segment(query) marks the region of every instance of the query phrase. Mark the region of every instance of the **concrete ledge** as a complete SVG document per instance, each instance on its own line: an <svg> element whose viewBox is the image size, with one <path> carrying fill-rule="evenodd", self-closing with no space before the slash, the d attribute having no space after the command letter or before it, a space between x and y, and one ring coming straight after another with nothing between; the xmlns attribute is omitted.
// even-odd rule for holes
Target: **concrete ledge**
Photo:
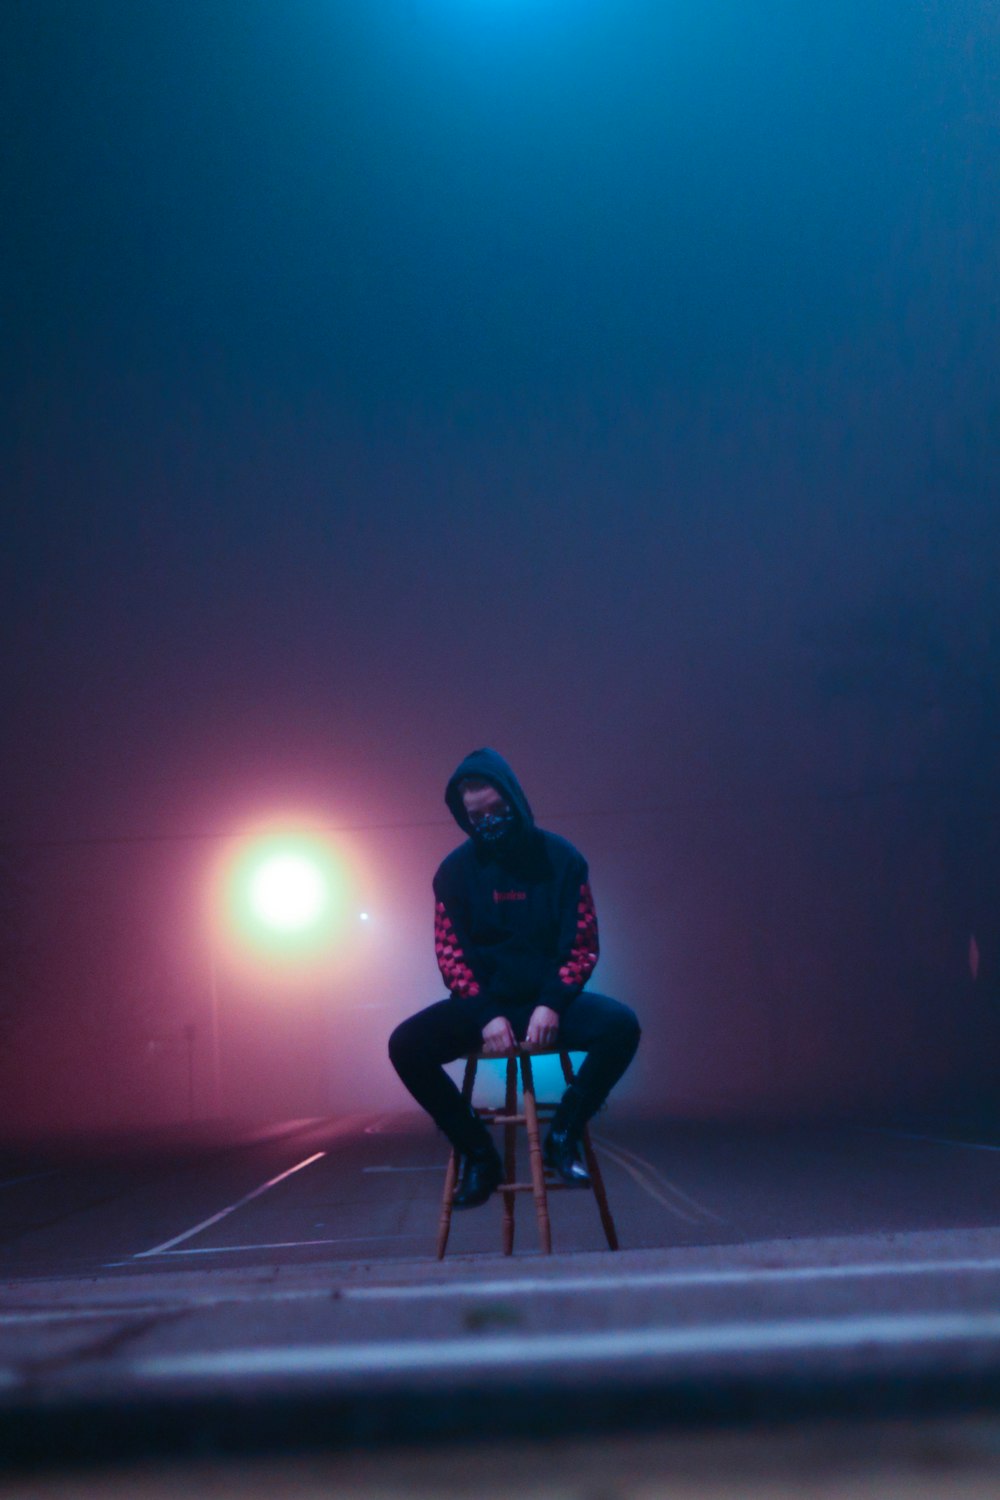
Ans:
<svg viewBox="0 0 1000 1500"><path fill-rule="evenodd" d="M593 1435L789 1423L806 1418L912 1418L1000 1411L1000 1363L988 1369L861 1375L684 1378L676 1377L567 1385L558 1381L532 1384L443 1384L430 1391L411 1385L333 1392L315 1389L294 1394L214 1392L206 1395L82 1398L9 1403L0 1408L0 1442L5 1468L40 1470L152 1458L192 1459L510 1439L575 1438Z"/></svg>

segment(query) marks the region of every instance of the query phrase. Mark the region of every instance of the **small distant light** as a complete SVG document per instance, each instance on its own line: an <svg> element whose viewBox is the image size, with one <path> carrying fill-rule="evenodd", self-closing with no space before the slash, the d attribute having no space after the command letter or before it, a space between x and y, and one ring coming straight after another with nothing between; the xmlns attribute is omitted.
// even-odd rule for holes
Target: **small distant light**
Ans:
<svg viewBox="0 0 1000 1500"><path fill-rule="evenodd" d="M361 912L359 915L359 920L365 922L369 920L369 912Z"/></svg>

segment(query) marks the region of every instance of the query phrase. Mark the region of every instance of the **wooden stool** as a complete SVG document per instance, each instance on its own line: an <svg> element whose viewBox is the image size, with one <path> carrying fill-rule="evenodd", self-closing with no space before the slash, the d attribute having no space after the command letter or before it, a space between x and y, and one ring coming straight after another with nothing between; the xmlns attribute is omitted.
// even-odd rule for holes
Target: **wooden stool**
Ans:
<svg viewBox="0 0 1000 1500"><path fill-rule="evenodd" d="M558 1054L566 1084L572 1083L575 1077L568 1053L556 1048L527 1049L520 1046L500 1056L507 1057L505 1107L501 1109L486 1107L476 1110L484 1122L504 1125L504 1180L498 1189L503 1198L502 1243L504 1256L513 1252L515 1193L531 1192L534 1198L541 1248L546 1255L552 1251L547 1191L570 1186L543 1164L539 1119L550 1119L556 1109L556 1103L536 1101L531 1057ZM596 1155L586 1125L581 1133L581 1144L609 1249L618 1250L618 1240ZM437 1244L437 1259L445 1256L451 1226L452 1206L458 1178L458 1154L453 1148L447 1165ZM526 1126L531 1182L516 1182L516 1128L520 1123ZM477 1065L486 1055L477 1051L466 1056L462 1095L471 1106ZM520 1060L523 1113L517 1113L517 1065Z"/></svg>

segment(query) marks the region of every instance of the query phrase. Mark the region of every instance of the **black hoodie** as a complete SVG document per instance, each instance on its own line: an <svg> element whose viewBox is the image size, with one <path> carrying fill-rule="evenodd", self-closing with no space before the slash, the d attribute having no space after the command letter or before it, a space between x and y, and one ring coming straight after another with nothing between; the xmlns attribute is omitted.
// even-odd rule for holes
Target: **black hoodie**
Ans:
<svg viewBox="0 0 1000 1500"><path fill-rule="evenodd" d="M434 876L436 952L440 969L450 992L473 1007L480 1027L519 1004L543 1004L561 1014L582 989L598 960L598 930L585 859L567 840L536 827L529 804L511 767L497 752L484 748L467 755L449 780L444 800L468 839L445 859ZM458 786L466 777L486 780L503 796L515 814L516 830L499 852L475 842Z"/></svg>

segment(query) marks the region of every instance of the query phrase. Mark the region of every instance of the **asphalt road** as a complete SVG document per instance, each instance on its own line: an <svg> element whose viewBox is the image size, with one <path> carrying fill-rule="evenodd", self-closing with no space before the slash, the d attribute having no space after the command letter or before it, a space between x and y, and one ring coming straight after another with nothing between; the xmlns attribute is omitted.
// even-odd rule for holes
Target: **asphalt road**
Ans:
<svg viewBox="0 0 1000 1500"><path fill-rule="evenodd" d="M743 1127L627 1119L608 1112L594 1132L623 1249L607 1251L591 1194L562 1192L551 1199L555 1255L540 1256L530 1196L520 1199L514 1257L500 1256L500 1201L455 1217L448 1259L433 1258L444 1161L441 1139L413 1114L289 1122L263 1130L188 1130L122 1142L12 1151L0 1155L0 1438L7 1453L30 1460L46 1450L97 1455L194 1442L225 1449L496 1434L500 1431L559 1432L852 1408L915 1410L995 1401L1000 1385L1000 1145L885 1129Z"/></svg>
<svg viewBox="0 0 1000 1500"><path fill-rule="evenodd" d="M445 1160L443 1140L414 1113L287 1122L258 1130L202 1127L134 1138L0 1152L0 1279L113 1275L126 1271L367 1261L408 1261L425 1266L433 1254ZM791 1126L771 1128L622 1119L610 1114L593 1129L623 1250L740 1245L761 1241L990 1228L1000 1221L1000 1145L890 1129ZM551 1199L555 1251L565 1254L602 1250L605 1244L593 1199L589 1193L562 1193ZM499 1200L454 1218L449 1255L479 1255L499 1252ZM529 1195L518 1201L517 1257L537 1253L539 1242Z"/></svg>

